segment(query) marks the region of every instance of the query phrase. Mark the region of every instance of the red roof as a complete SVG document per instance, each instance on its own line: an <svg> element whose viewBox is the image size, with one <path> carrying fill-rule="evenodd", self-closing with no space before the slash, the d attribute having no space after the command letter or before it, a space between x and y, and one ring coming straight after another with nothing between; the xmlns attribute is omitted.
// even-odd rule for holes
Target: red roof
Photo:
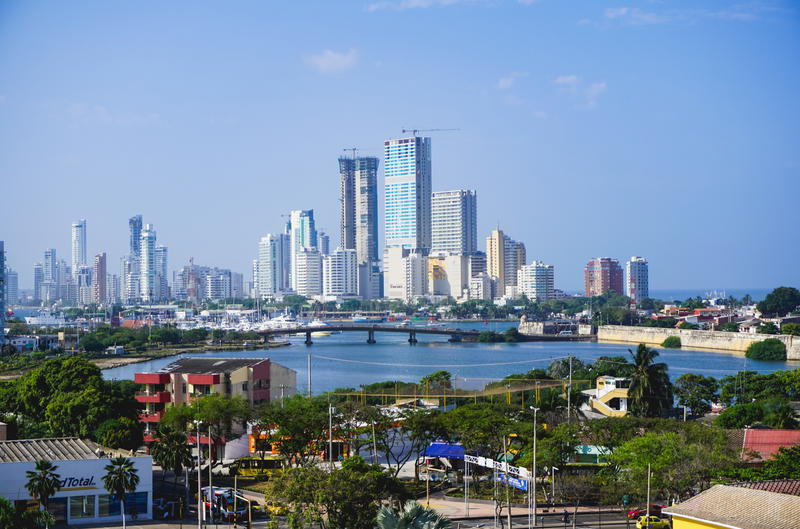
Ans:
<svg viewBox="0 0 800 529"><path fill-rule="evenodd" d="M763 460L772 458L777 453L779 448L784 447L788 448L793 446L800 445L800 430L768 429L746 429L744 435L743 452L746 458L746 453L750 451L754 451L759 454L759 459Z"/></svg>

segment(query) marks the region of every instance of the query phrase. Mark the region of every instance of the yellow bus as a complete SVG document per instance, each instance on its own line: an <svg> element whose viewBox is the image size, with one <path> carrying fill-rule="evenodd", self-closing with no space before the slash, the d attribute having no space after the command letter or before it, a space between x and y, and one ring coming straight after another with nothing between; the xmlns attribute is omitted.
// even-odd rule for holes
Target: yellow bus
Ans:
<svg viewBox="0 0 800 529"><path fill-rule="evenodd" d="M242 476L248 476L265 475L272 476L281 471L284 465L285 458L280 455L267 454L264 458L258 457L245 457L236 459L234 463L235 473Z"/></svg>

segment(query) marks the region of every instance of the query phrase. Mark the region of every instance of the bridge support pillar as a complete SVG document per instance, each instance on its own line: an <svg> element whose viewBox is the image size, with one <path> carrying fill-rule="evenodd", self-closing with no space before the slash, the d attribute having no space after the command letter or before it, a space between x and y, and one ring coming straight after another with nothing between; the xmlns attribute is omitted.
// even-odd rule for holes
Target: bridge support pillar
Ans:
<svg viewBox="0 0 800 529"><path fill-rule="evenodd" d="M416 335L416 331L412 331L409 333L409 337L408 342L413 345L417 343Z"/></svg>
<svg viewBox="0 0 800 529"><path fill-rule="evenodd" d="M454 335L451 335L448 341L452 343L462 342L462 338L461 335L457 334L452 334Z"/></svg>
<svg viewBox="0 0 800 529"><path fill-rule="evenodd" d="M368 338L367 343L370 344L375 344L376 342L375 337L375 333L374 329L370 329L368 332Z"/></svg>
<svg viewBox="0 0 800 529"><path fill-rule="evenodd" d="M312 345L313 343L313 341L311 339L311 332L307 330L306 335L305 344L308 345Z"/></svg>

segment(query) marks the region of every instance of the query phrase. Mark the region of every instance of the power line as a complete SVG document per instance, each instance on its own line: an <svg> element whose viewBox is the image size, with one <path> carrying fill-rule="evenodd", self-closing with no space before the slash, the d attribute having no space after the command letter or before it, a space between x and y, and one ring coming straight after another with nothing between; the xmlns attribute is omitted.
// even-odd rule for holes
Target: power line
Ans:
<svg viewBox="0 0 800 529"><path fill-rule="evenodd" d="M320 359L350 363L375 366L398 367L415 367L438 368L454 368L477 367L484 367L508 365L519 365L545 361L550 361L565 358L565 356L559 357L532 359L522 361L490 363L470 364L412 364L390 363L372 362L323 356L321 355L314 355L314 359Z"/></svg>

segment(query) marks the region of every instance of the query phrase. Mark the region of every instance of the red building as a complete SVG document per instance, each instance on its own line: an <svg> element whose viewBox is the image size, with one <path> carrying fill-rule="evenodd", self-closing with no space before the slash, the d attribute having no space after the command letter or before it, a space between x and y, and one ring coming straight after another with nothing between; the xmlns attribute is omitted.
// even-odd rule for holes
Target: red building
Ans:
<svg viewBox="0 0 800 529"><path fill-rule="evenodd" d="M624 295L623 282L623 270L617 259L602 257L598 257L588 262L584 270L585 280L585 293L587 297L599 296L607 292L612 290L618 295Z"/></svg>

